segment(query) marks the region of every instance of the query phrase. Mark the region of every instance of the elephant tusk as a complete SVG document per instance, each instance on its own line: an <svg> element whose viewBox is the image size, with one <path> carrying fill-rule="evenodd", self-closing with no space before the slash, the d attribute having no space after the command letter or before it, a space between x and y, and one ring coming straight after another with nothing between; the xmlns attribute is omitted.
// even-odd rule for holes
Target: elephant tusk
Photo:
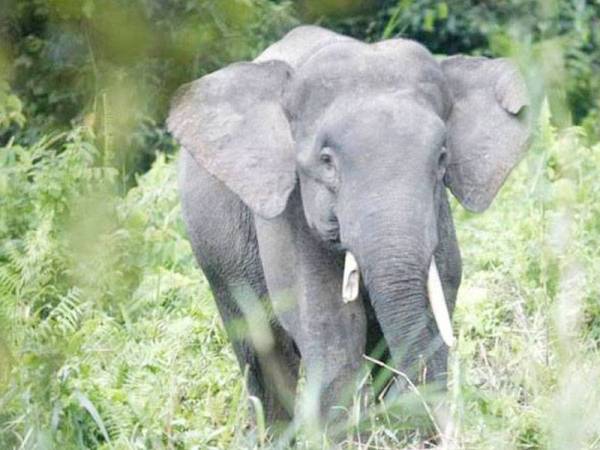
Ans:
<svg viewBox="0 0 600 450"><path fill-rule="evenodd" d="M433 257L430 265L427 286L428 296L430 301L433 314L442 338L448 347L452 347L454 343L454 339L452 326L438 270L435 261L435 257Z"/></svg>
<svg viewBox="0 0 600 450"><path fill-rule="evenodd" d="M358 264L355 258L351 252L346 252L344 268L342 295L344 303L347 303L353 301L358 297L359 289L360 274Z"/></svg>

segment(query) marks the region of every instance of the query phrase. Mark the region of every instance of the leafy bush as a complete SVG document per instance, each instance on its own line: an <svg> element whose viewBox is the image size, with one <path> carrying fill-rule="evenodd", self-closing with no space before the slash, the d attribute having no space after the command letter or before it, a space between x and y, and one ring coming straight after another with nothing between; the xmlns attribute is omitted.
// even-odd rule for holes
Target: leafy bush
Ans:
<svg viewBox="0 0 600 450"><path fill-rule="evenodd" d="M60 0L7 0L5 20L0 20L0 39L8 50L5 74L10 75L12 87L25 102L28 127L20 132L21 141L31 144L48 132L68 129L73 123L90 125L102 140L102 151L110 154L112 164L133 182L133 173L147 170L156 151L173 151L173 145L161 126L171 96L178 86L233 61L251 58L296 23L290 15L289 3L275 4L265 0L238 0L225 2L182 0L153 1L149 0L88 0L79 2Z"/></svg>
<svg viewBox="0 0 600 450"><path fill-rule="evenodd" d="M201 445L228 413L225 407L243 398L233 356L228 352L206 285L196 268L180 222L174 165L160 154L152 167L124 197L120 196L116 169L99 165L98 152L89 128L77 128L68 133L45 138L28 148L12 144L1 149L0 242L0 352L3 362L0 373L0 448L85 448L118 445L140 448ZM222 415L202 413L208 404L219 407ZM223 370L199 379L209 366ZM233 384L234 390L217 388Z"/></svg>
<svg viewBox="0 0 600 450"><path fill-rule="evenodd" d="M463 53L472 55L521 57L524 71L534 70L529 81L549 98L554 121L563 126L584 123L590 136L599 137L600 83L600 1L512 0L493 2L478 0L441 1L433 0L380 0L371 2L372 8L363 13L349 17L321 17L323 23L348 34L371 41L400 36L414 39L422 43L434 53L443 54Z"/></svg>
<svg viewBox="0 0 600 450"><path fill-rule="evenodd" d="M240 448L257 446L243 434L249 423L241 376L218 319L206 282L196 269L180 220L174 163L160 153L149 172L137 179L137 186L123 195L117 170L104 165L91 130L85 127L46 137L27 148L11 143L1 149L0 214L0 353L4 362L0 371L0 447L7 448ZM471 215L454 204L465 261L465 280L457 307L457 329L462 334L452 362L454 407L462 430L462 448L565 448L565 439L591 449L600 437L597 415L600 335L599 277L600 211L597 203L600 187L596 179L600 148L587 146L581 128L554 129L546 107L534 149L513 175L490 211L481 216ZM358 419L370 423L372 443L388 449L411 443L398 421L377 419L379 412Z"/></svg>
<svg viewBox="0 0 600 450"><path fill-rule="evenodd" d="M562 125L584 123L590 135L598 131L600 51L600 1L510 0L494 3L478 0L443 2L431 0L371 0L362 3L354 0L299 1L235 0L230 2L182 0L89 0L78 2L63 0L6 0L0 30L4 50L0 52L0 77L10 75L12 87L24 102L30 124L20 132L30 145L47 132L67 129L74 122L93 126L119 169L133 183L133 173L147 170L156 150L173 151L173 145L164 132L162 125L169 99L177 86L231 62L251 58L299 22L317 22L347 34L371 41L394 36L403 36L419 40L435 53L446 54L462 53L495 56L527 52L543 70L532 75L532 84L546 87L555 120ZM522 64L531 67L532 60L529 56Z"/></svg>
<svg viewBox="0 0 600 450"><path fill-rule="evenodd" d="M595 250L600 238L598 231L600 212L594 199L600 191L600 185L596 178L600 155L600 145L586 146L586 135L581 128L556 129L550 124L547 104L543 110L537 138L529 155L510 178L491 210L480 216L475 216L455 206L459 239L462 243L466 278L459 296L456 320L461 334L454 367L454 378L459 411L466 431L464 448L492 448L596 448L600 442L600 419L596 405L600 399L600 391L595 381L600 373L598 305L600 260Z"/></svg>
<svg viewBox="0 0 600 450"><path fill-rule="evenodd" d="M436 52L517 56L526 70L538 99L547 94L550 102L543 105L533 149L509 180L493 207L480 217L453 205L465 262L465 277L455 317L460 341L452 359L452 403L461 431L461 448L599 448L600 444L599 390L600 364L600 205L598 121L599 64L598 1L535 2L531 0L434 2L408 0L296 2L253 1L125 0L9 0L0 20L0 206L0 448L258 448L263 446L250 424L242 378L218 318L206 281L196 268L181 222L173 157L174 145L161 124L168 98L175 86L234 60L250 58L304 17L369 40L398 35L417 38ZM376 407L352 416L349 438L358 423L367 425L369 445L391 450L414 442L390 412ZM301 430L297 437L297 448L311 448L310 435ZM564 127L571 115L582 127Z"/></svg>

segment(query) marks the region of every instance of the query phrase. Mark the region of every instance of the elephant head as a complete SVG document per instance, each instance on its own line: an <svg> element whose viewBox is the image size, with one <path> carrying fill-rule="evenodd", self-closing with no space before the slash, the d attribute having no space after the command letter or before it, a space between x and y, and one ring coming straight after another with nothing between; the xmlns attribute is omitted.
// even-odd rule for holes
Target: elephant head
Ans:
<svg viewBox="0 0 600 450"><path fill-rule="evenodd" d="M524 114L527 103L523 81L514 67L506 60L456 56L437 61L424 47L410 40L396 39L369 45L316 28L316 38L297 52L293 34L261 55L256 61L233 64L184 87L175 100L169 120L169 129L201 165L236 193L258 217L273 219L285 210L289 195L299 184L305 219L315 235L336 251L347 252L343 299L350 301L357 296L359 271L391 349L394 342L410 342L404 323L418 323L429 298L443 339L450 345L452 333L434 256L439 240L439 216L447 187L465 208L479 212L486 209L526 148L529 130Z"/></svg>

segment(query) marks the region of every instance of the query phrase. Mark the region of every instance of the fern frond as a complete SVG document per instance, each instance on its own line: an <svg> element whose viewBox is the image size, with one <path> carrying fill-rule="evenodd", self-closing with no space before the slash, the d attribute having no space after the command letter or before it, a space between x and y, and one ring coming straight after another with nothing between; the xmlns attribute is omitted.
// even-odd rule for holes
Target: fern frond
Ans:
<svg viewBox="0 0 600 450"><path fill-rule="evenodd" d="M52 309L48 315L40 325L38 332L39 336L45 340L51 340L58 337L64 337L75 333L79 327L80 320L83 314L83 309L80 297L80 292L78 288L73 288L65 295L61 296L59 303Z"/></svg>

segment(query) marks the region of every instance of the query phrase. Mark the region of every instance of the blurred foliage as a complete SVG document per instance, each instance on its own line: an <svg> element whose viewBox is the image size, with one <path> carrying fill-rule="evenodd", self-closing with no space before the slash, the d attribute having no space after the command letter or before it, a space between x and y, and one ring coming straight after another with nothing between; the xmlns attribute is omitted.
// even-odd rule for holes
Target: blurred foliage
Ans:
<svg viewBox="0 0 600 450"><path fill-rule="evenodd" d="M90 129L83 127L44 138L28 147L9 144L0 150L0 448L46 449L97 448L188 448L218 437L213 431L231 419L225 407L240 402L240 415L244 414L245 399L234 357L230 353L205 282L196 267L182 226L175 177L175 167L165 155L159 155L152 167L125 196L120 196L116 169L96 164L98 150ZM234 431L232 421L222 442L229 442ZM208 366L219 371L207 373Z"/></svg>
<svg viewBox="0 0 600 450"><path fill-rule="evenodd" d="M12 93L8 84L4 81L0 81L0 129L8 130L14 125L18 127L23 127L25 123L25 117L22 112L23 107L22 103L18 97Z"/></svg>
<svg viewBox="0 0 600 450"><path fill-rule="evenodd" d="M137 186L124 193L117 169L102 163L92 130L84 126L42 138L27 147L11 142L0 148L0 449L154 448L243 449L271 448L253 435L242 379L206 283L196 266L181 223L175 169L172 158L159 153L151 169L137 179ZM600 337L600 211L597 169L600 165L600 143L589 147L583 128L556 129L551 123L548 106L544 106L532 151L511 177L492 208L483 215L474 215L453 204L465 265L465 277L456 312L456 330L460 333L459 346L453 353L451 390L452 402L461 432L460 449L595 449L600 441L599 415ZM402 420L389 411L375 406L350 417L348 437L359 426L370 447L347 444L346 448L377 448L388 450L416 445ZM300 429L295 448L312 449L309 437Z"/></svg>
<svg viewBox="0 0 600 450"><path fill-rule="evenodd" d="M495 57L509 56L521 59L520 64L525 73L541 66L541 71L530 74L530 83L539 91L538 102L542 97L541 92L548 96L554 120L563 126L573 123L584 124L592 136L600 136L600 0L504 0L500 1L470 0L443 1L433 0L380 0L376 2L365 2L371 6L365 12L344 17L328 15L326 9L320 19L324 25L368 41L376 41L383 38L404 37L417 40L434 53L448 55L460 53Z"/></svg>
<svg viewBox="0 0 600 450"><path fill-rule="evenodd" d="M243 383L204 278L197 270L181 222L172 156L175 146L162 125L170 96L178 85L237 60L251 58L299 22L318 23L368 41L397 36L415 38L438 54L512 55L522 67L541 111L533 149L515 172L488 213L475 217L454 204L466 275L455 318L461 337L451 365L453 406L461 428L461 449L600 448L599 388L600 368L600 213L598 171L600 164L600 0L504 0L500 1L356 0L0 0L0 449L145 448L257 448L247 411ZM359 423L365 426L371 448L393 449L411 444L401 422L376 409L352 417L349 436ZM296 448L309 448L300 432Z"/></svg>
<svg viewBox="0 0 600 450"><path fill-rule="evenodd" d="M294 1L246 0L2 0L0 8L0 77L9 81L13 91L22 101L28 121L27 128L16 120L14 127L0 137L0 143L16 134L22 143L31 144L48 132L67 129L75 123L91 126L102 143L100 149L130 184L134 181L133 174L147 169L156 151L172 151L174 146L162 126L171 94L181 84L232 62L252 58L300 22L314 22L367 41L400 36L418 40L436 54L464 53L516 57L529 78L538 100L547 94L555 121L561 125L583 124L591 135L600 135L600 0L505 0L498 2L463 0L448 2L433 0L300 0ZM0 121L7 114L0 110Z"/></svg>
<svg viewBox="0 0 600 450"><path fill-rule="evenodd" d="M102 143L102 150L113 166L118 167L131 182L133 172L147 169L156 150L171 151L174 145L158 124L164 119L170 96L179 85L231 62L252 57L296 23L289 13L289 3L274 4L266 0L201 1L183 0L5 0L0 9L0 41L9 62L5 70L17 95L24 101L29 126L19 131L20 142L32 143L47 132L67 129L73 124L84 124L93 127Z"/></svg>
<svg viewBox="0 0 600 450"><path fill-rule="evenodd" d="M551 124L549 108L546 102L542 107L536 138L526 159L511 176L490 211L480 216L468 212L454 204L458 235L462 243L466 278L459 294L456 321L461 333L453 371L457 408L465 429L472 430L464 434L463 448L565 449L570 448L591 449L600 448L600 411L596 406L600 400L600 391L596 386L600 370L600 290L600 260L595 249L600 243L600 209L593 199L600 194L597 169L600 162L600 143L588 145L589 138L582 127L557 128Z"/></svg>

